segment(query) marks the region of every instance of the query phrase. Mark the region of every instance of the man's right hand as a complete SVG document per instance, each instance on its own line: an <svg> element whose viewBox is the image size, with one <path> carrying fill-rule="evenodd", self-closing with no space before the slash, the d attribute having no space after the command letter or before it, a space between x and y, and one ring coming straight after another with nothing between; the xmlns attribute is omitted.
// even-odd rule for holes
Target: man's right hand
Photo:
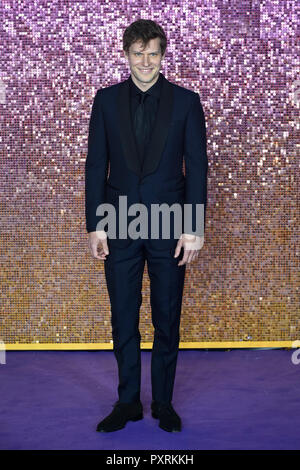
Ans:
<svg viewBox="0 0 300 470"><path fill-rule="evenodd" d="M105 232L101 231L96 231L88 233L88 245L91 253L94 258L102 260L106 260L106 256L109 255L109 251L107 241L107 236ZM100 254L98 254L98 247L100 243Z"/></svg>

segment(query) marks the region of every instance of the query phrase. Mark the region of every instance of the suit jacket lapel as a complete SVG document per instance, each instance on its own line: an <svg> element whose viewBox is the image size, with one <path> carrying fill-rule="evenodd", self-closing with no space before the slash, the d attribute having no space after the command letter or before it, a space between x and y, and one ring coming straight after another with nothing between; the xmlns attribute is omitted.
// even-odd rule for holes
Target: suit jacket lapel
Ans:
<svg viewBox="0 0 300 470"><path fill-rule="evenodd" d="M159 163L168 133L171 120L173 105L173 88L169 81L161 74L163 79L162 83L160 99L155 123L151 138L148 146L146 152L143 165L139 159L138 153L136 145L133 126L131 121L130 104L130 99L129 78L121 83L118 96L118 123L120 131L120 135L124 154L128 168L140 176L143 177L150 173L154 172Z"/></svg>

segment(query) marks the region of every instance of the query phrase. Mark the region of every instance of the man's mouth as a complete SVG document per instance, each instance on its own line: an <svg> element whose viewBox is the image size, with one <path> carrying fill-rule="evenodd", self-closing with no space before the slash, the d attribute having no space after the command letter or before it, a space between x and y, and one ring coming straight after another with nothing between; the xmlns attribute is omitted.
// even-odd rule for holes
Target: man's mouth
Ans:
<svg viewBox="0 0 300 470"><path fill-rule="evenodd" d="M138 69L143 73L147 73L151 71L153 69Z"/></svg>

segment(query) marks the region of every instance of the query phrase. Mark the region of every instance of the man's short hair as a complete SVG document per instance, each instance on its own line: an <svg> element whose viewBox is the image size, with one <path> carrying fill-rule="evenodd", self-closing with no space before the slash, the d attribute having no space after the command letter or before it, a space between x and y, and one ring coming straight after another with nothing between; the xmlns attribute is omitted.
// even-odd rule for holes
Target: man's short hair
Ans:
<svg viewBox="0 0 300 470"><path fill-rule="evenodd" d="M131 45L135 42L140 40L145 48L150 40L158 37L160 40L161 55L164 55L167 45L167 40L166 36L162 27L154 21L150 20L143 19L139 19L128 26L125 30L123 36L123 50L129 53L129 49Z"/></svg>

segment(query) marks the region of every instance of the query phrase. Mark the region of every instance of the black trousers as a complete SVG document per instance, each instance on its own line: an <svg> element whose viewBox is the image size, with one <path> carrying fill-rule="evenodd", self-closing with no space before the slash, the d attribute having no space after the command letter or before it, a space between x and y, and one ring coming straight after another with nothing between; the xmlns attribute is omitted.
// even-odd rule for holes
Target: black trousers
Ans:
<svg viewBox="0 0 300 470"><path fill-rule="evenodd" d="M142 302L142 283L144 268L146 259L150 283L150 296L152 316L152 321L154 328L154 339L151 360L152 399L159 402L168 403L172 400L180 336L179 335L181 309L186 265L178 266L178 262L183 258L183 249L178 257L174 258L176 243L175 239L173 248L155 250L149 240L138 239L132 241L128 247L124 248L115 247L108 242L110 252L105 261L105 274L111 306L111 319L114 353L117 360L119 377L118 394L120 402L128 403L140 400L141 378L141 361L139 321L139 313Z"/></svg>

